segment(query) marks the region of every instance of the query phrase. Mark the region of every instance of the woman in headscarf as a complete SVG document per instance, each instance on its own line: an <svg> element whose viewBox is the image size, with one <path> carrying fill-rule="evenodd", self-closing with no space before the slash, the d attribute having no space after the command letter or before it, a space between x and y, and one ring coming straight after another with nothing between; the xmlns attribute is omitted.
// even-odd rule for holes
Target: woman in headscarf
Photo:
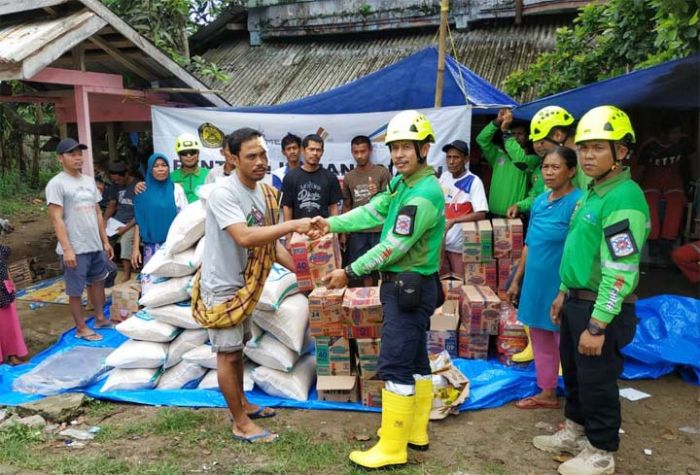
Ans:
<svg viewBox="0 0 700 475"><path fill-rule="evenodd" d="M134 202L136 223L134 237L134 244L131 258L132 264L135 268L146 264L157 250L162 246L166 239L169 228L178 212L187 205L187 199L183 188L171 180L170 173L170 168L166 155L155 153L149 157L145 180L146 184L145 191L135 196ZM140 249L141 242L144 248L142 257Z"/></svg>

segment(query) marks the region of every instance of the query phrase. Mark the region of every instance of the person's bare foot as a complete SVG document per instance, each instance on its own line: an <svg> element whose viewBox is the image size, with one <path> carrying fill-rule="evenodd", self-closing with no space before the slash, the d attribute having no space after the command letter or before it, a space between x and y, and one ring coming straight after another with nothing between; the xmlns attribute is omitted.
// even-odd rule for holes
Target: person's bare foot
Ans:
<svg viewBox="0 0 700 475"><path fill-rule="evenodd" d="M272 442L277 439L280 435L268 431L260 427L249 419L248 422L240 425L234 422L232 425L232 435L234 439L251 443L267 443Z"/></svg>
<svg viewBox="0 0 700 475"><path fill-rule="evenodd" d="M76 338L91 342L100 341L104 338L97 333L93 331L88 328L85 329L80 331L76 331Z"/></svg>
<svg viewBox="0 0 700 475"><path fill-rule="evenodd" d="M25 361L15 355L10 355L7 359L7 363L12 366L15 366L20 365L25 363Z"/></svg>
<svg viewBox="0 0 700 475"><path fill-rule="evenodd" d="M101 318L95 317L94 326L96 328L111 328L115 325L109 320L107 320L104 316Z"/></svg>

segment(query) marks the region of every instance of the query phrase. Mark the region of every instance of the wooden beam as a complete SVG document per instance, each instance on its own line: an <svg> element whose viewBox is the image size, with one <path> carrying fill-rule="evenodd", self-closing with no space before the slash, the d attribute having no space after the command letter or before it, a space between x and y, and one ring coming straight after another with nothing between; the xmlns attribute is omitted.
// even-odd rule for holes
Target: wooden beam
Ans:
<svg viewBox="0 0 700 475"><path fill-rule="evenodd" d="M86 158L84 161L82 172L87 175L94 176L94 171L92 149L91 127L89 101L88 96L88 91L82 86L75 86L75 101L77 116L78 135L79 141L89 147L84 152Z"/></svg>
<svg viewBox="0 0 700 475"><path fill-rule="evenodd" d="M68 0L0 0L0 15L5 15L53 6L67 3Z"/></svg>
<svg viewBox="0 0 700 475"><path fill-rule="evenodd" d="M82 43L77 44L71 51L72 61L73 61L72 68L81 71L86 71L85 62L85 51Z"/></svg>
<svg viewBox="0 0 700 475"><path fill-rule="evenodd" d="M55 97L57 98L34 95L30 96L0 96L0 103L53 103L62 102L63 98Z"/></svg>
<svg viewBox="0 0 700 475"><path fill-rule="evenodd" d="M123 85L123 80L120 75L91 72L78 71L66 69L52 68L48 67L35 75L27 79L28 81L77 86L96 86L122 89Z"/></svg>
<svg viewBox="0 0 700 475"><path fill-rule="evenodd" d="M247 31L247 24L245 23L227 23L226 26L226 30L235 31Z"/></svg>
<svg viewBox="0 0 700 475"><path fill-rule="evenodd" d="M116 61L128 70L145 80L149 82L157 79L157 77L136 64L125 56L119 51L111 46L108 42L104 41L98 34L88 39L89 41L97 45Z"/></svg>
<svg viewBox="0 0 700 475"><path fill-rule="evenodd" d="M105 20L98 16L94 15L89 18L83 25L67 32L59 38L48 43L38 51L23 61L22 70L23 74L21 79L27 79L35 75L48 66L62 55L67 50L77 45L97 32L106 24Z"/></svg>
<svg viewBox="0 0 700 475"><path fill-rule="evenodd" d="M194 89L208 89L207 86L192 75L148 41L118 16L106 7L98 0L77 0L108 22L110 26L130 40L143 51L165 68L176 77ZM204 93L203 96L215 106L231 106L228 102L216 94Z"/></svg>

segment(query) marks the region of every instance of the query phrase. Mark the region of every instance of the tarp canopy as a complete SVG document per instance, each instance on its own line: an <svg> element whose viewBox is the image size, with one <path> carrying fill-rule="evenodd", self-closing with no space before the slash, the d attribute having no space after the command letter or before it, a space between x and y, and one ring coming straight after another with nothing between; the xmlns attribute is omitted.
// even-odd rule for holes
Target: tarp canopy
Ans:
<svg viewBox="0 0 700 475"><path fill-rule="evenodd" d="M530 120L538 110L545 106L556 105L563 107L578 118L593 107L609 104L624 108L643 108L694 109L700 108L700 53L685 58L671 61L577 88L546 97L517 107L514 111L515 118Z"/></svg>
<svg viewBox="0 0 700 475"><path fill-rule="evenodd" d="M436 47L428 47L392 65L344 85L323 93L277 105L240 108L217 108L217 110L232 110L244 112L303 114L338 114L359 113L431 108L434 104L438 54ZM514 106L518 103L453 58L447 55L444 75L443 106L473 105L473 114L479 114L482 108L490 108L489 113L493 113L494 109L501 106Z"/></svg>

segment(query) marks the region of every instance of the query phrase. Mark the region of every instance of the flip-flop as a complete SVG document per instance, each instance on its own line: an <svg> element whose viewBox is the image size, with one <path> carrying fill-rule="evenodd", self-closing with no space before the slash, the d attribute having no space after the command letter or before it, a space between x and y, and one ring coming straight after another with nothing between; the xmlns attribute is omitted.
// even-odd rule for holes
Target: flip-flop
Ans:
<svg viewBox="0 0 700 475"><path fill-rule="evenodd" d="M85 335L81 335L75 334L75 338L90 342L95 342L103 340L103 337L97 333L92 333Z"/></svg>
<svg viewBox="0 0 700 475"><path fill-rule="evenodd" d="M560 405L559 401L555 401L551 402L539 400L533 397L528 397L523 399L516 402L515 407L522 409L537 409L541 408L546 409L560 409Z"/></svg>
<svg viewBox="0 0 700 475"><path fill-rule="evenodd" d="M252 413L247 414L250 419L259 419L270 418L276 416L276 411L272 408L263 406L259 406L258 410Z"/></svg>
<svg viewBox="0 0 700 475"><path fill-rule="evenodd" d="M275 441L279 438L279 435L271 433L267 430L263 430L263 432L259 434L253 435L246 437L237 435L233 433L231 435L234 440L254 444L271 443Z"/></svg>
<svg viewBox="0 0 700 475"><path fill-rule="evenodd" d="M115 327L114 326L113 322L109 321L108 321L104 324L99 324L95 323L94 326L95 328L100 329L112 329Z"/></svg>

